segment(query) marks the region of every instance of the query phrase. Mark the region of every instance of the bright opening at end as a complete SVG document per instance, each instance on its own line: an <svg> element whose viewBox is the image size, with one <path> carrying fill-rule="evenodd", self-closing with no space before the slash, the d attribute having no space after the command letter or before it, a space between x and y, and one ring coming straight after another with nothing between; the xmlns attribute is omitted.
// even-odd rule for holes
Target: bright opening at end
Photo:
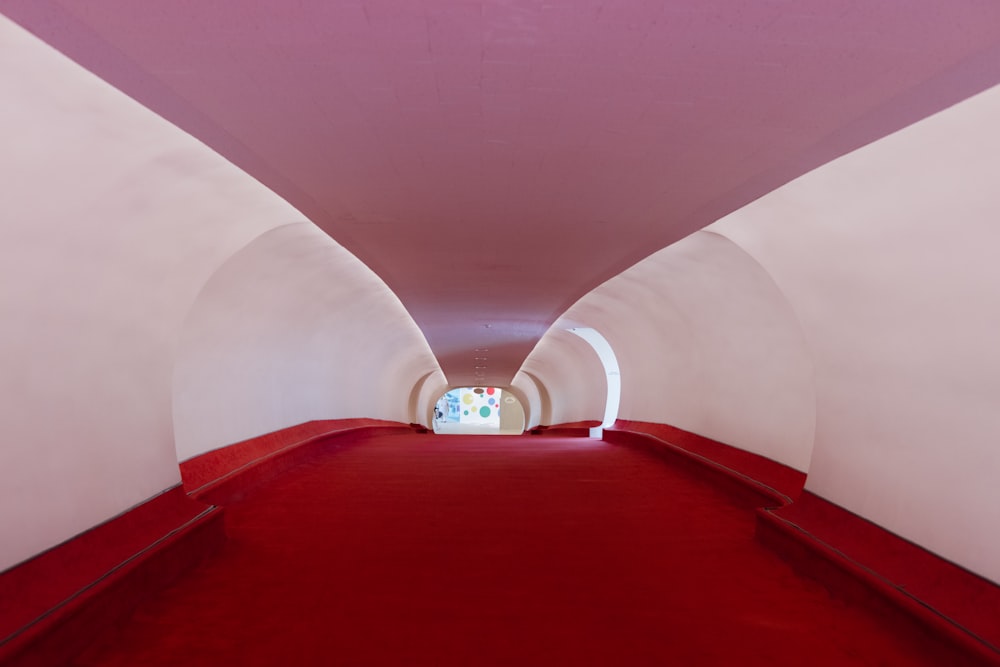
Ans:
<svg viewBox="0 0 1000 667"><path fill-rule="evenodd" d="M464 387L450 390L437 401L434 412L433 427L435 434L476 434L487 435L510 434L522 434L524 427L524 413L521 404L513 394L503 392L499 387Z"/></svg>

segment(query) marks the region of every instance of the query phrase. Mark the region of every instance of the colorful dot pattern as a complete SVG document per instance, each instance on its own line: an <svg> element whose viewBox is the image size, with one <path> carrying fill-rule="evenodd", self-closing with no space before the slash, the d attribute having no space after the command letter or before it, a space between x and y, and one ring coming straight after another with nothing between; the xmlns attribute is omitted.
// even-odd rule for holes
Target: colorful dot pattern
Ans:
<svg viewBox="0 0 1000 667"><path fill-rule="evenodd" d="M466 387L452 390L443 396L438 403L445 421L469 424L499 426L501 389L493 387Z"/></svg>

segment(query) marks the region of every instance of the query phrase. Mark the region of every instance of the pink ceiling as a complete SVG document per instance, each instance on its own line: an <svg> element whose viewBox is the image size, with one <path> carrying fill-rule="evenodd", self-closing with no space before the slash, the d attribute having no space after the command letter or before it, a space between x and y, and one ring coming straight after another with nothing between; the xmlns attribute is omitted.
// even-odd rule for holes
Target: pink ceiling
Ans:
<svg viewBox="0 0 1000 667"><path fill-rule="evenodd" d="M653 252L820 164L1000 81L1000 3L983 0L914 0L904 3L833 0L596 1L320 0L176 0L154 3L129 0L0 0L0 11L222 153L287 199L382 276L417 320L452 384L507 384L550 322L589 289ZM477 381L475 365L488 367Z"/></svg>

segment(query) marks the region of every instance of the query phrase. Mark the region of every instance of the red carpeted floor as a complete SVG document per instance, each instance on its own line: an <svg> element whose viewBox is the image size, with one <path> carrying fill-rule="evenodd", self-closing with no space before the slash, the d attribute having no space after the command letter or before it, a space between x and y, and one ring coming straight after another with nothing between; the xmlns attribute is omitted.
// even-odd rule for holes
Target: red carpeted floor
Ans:
<svg viewBox="0 0 1000 667"><path fill-rule="evenodd" d="M582 438L402 435L376 437L347 449L319 455L225 508L230 540L220 553L176 586L148 600L125 626L100 638L77 662L78 666L186 665L809 665L932 665L907 637L892 634L875 615L832 599L821 586L803 578L753 540L754 516L703 481L634 450Z"/></svg>

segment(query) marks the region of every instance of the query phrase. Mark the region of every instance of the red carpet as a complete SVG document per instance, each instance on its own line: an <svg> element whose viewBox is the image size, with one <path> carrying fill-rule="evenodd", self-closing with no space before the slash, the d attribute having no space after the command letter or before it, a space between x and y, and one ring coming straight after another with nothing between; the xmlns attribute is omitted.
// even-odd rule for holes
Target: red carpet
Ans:
<svg viewBox="0 0 1000 667"><path fill-rule="evenodd" d="M183 581L142 605L127 625L100 638L76 663L80 666L207 665L935 665L910 637L894 634L875 615L832 599L819 585L795 575L787 565L753 539L755 514L699 479L635 450L580 438L401 435L383 435L347 448L319 454L225 508L230 540L219 553Z"/></svg>

